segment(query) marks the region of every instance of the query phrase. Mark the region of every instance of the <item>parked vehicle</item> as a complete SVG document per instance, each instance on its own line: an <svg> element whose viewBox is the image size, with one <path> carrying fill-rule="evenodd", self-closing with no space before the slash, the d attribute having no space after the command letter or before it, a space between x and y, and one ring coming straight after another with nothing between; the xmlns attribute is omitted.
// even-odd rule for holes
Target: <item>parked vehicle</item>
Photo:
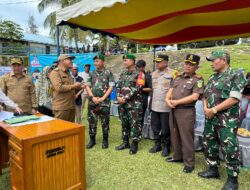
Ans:
<svg viewBox="0 0 250 190"><path fill-rule="evenodd" d="M168 45L166 46L159 46L155 47L155 48L156 53L158 51L176 51L177 50L176 45ZM154 50L155 49L151 49L152 53Z"/></svg>
<svg viewBox="0 0 250 190"><path fill-rule="evenodd" d="M166 46L159 46L155 48L155 51L166 51L165 47L166 49Z"/></svg>
<svg viewBox="0 0 250 190"><path fill-rule="evenodd" d="M192 43L182 44L178 45L178 49L191 48L191 49L200 48L216 46L221 46L226 45L237 44L239 39L238 38L236 39L229 39L219 40L213 41L215 40L209 41L194 42Z"/></svg>

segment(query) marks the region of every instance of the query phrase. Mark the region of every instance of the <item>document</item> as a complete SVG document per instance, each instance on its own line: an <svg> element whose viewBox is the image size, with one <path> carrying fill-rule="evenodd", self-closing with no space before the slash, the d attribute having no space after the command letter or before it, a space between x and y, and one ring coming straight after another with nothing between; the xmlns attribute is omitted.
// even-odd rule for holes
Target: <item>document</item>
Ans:
<svg viewBox="0 0 250 190"><path fill-rule="evenodd" d="M3 120L12 118L14 116L12 112L2 111L0 111L0 121L4 121Z"/></svg>

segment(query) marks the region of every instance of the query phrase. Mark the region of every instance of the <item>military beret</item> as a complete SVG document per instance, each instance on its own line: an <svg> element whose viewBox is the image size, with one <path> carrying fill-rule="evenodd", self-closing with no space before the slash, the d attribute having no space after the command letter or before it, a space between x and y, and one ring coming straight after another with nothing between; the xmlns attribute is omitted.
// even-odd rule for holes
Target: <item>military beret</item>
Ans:
<svg viewBox="0 0 250 190"><path fill-rule="evenodd" d="M165 54L161 54L157 55L158 56L154 59L156 62L160 62L164 60L164 61L168 61L169 60L169 56Z"/></svg>
<svg viewBox="0 0 250 190"><path fill-rule="evenodd" d="M225 51L221 50L222 51L213 51L212 50L211 55L206 57L207 61L213 61L218 58L228 58L229 60L230 56L229 53Z"/></svg>
<svg viewBox="0 0 250 190"><path fill-rule="evenodd" d="M130 59L135 60L136 58L137 57L133 54L125 54L124 56L123 54L123 59Z"/></svg>
<svg viewBox="0 0 250 190"><path fill-rule="evenodd" d="M21 57L14 57L10 58L10 61L11 65L14 64L21 64L19 65L23 64L23 61Z"/></svg>
<svg viewBox="0 0 250 190"><path fill-rule="evenodd" d="M186 56L185 63L198 64L199 64L200 58L200 56L193 54L189 54Z"/></svg>
<svg viewBox="0 0 250 190"><path fill-rule="evenodd" d="M93 59L93 60L98 59L102 59L100 60L105 61L105 56L103 54L99 53L100 54L95 55Z"/></svg>

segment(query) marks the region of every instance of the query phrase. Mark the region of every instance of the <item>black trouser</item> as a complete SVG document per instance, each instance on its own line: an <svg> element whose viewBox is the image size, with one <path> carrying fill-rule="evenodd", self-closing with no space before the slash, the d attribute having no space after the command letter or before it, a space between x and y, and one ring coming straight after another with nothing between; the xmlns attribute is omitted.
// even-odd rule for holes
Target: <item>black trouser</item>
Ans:
<svg viewBox="0 0 250 190"><path fill-rule="evenodd" d="M143 99L143 107L142 116L141 125L143 129L144 123L144 119L147 108L148 104L148 102Z"/></svg>
<svg viewBox="0 0 250 190"><path fill-rule="evenodd" d="M42 106L38 106L38 111L43 114L46 115L53 117L54 117L54 113L53 115L52 110L45 108L47 107Z"/></svg>
<svg viewBox="0 0 250 190"><path fill-rule="evenodd" d="M170 146L171 141L170 140L170 136L169 119L169 112L156 112L152 110L151 117L151 124L154 134L155 140L161 140L163 144L163 145Z"/></svg>

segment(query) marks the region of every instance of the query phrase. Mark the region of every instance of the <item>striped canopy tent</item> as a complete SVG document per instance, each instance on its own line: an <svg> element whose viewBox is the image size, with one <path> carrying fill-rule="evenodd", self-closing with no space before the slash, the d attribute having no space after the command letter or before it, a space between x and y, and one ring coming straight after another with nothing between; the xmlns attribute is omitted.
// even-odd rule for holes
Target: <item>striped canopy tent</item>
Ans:
<svg viewBox="0 0 250 190"><path fill-rule="evenodd" d="M112 37L115 36L125 39L131 40L138 43L158 45L183 43L207 40L214 40L230 38L250 36L250 0L165 0L84 0L56 12L56 21L57 25L68 25L74 28L78 27L84 30L90 30L95 33L101 33Z"/></svg>

